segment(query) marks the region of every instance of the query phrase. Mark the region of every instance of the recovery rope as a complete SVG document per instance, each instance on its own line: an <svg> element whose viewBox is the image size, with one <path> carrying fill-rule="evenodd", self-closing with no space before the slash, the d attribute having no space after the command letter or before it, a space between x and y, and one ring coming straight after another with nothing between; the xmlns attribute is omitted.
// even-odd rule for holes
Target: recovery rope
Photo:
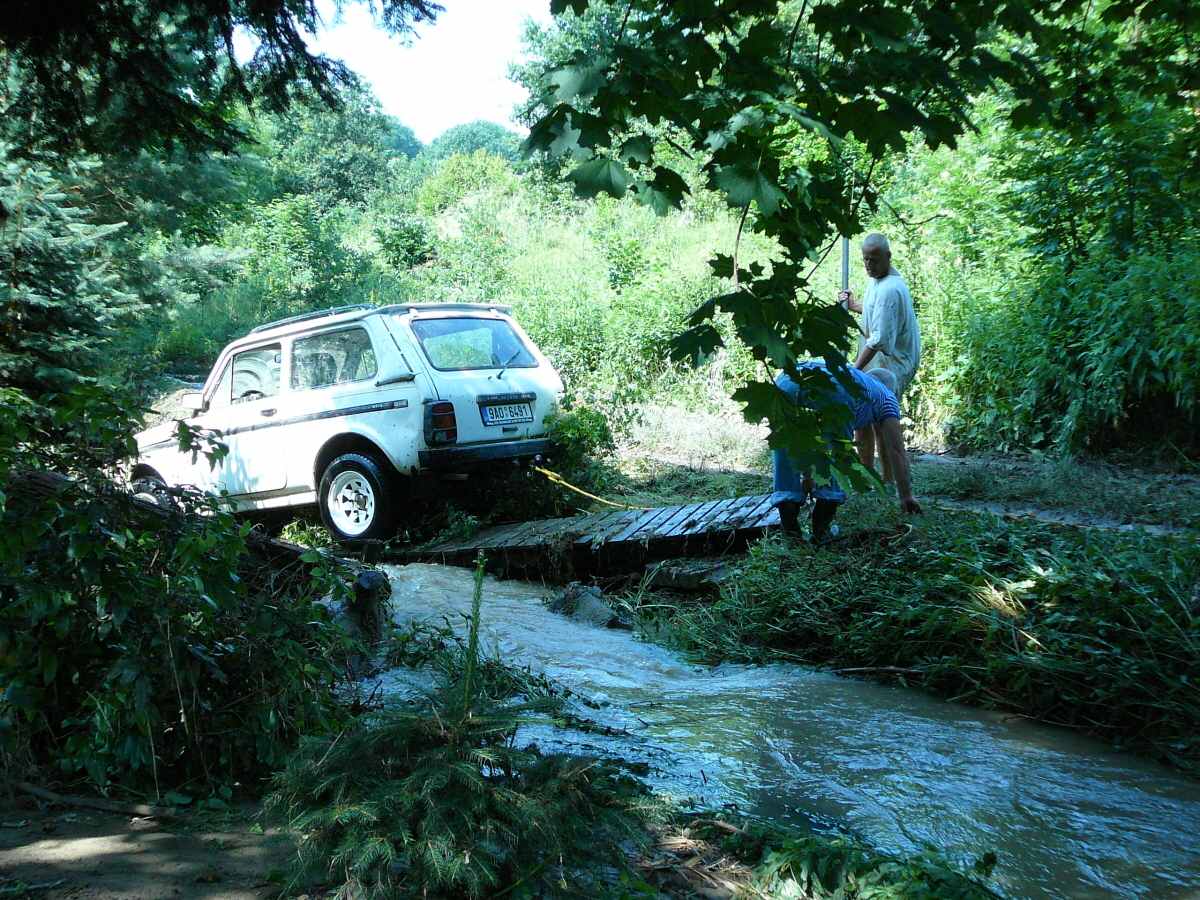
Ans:
<svg viewBox="0 0 1200 900"><path fill-rule="evenodd" d="M532 466L532 469L545 477L550 481L592 500L615 508L629 510L639 510L644 508L620 503L600 497L570 483L557 473L539 466Z"/></svg>

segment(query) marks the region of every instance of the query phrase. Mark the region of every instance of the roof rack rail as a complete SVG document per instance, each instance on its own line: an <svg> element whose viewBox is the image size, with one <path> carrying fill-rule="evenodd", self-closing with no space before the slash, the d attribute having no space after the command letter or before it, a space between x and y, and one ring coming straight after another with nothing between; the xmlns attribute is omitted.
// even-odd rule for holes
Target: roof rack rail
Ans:
<svg viewBox="0 0 1200 900"><path fill-rule="evenodd" d="M490 311L511 314L512 308L510 304L479 302L454 302L414 301L405 303L394 303L377 309L382 312L406 312L471 311L475 312Z"/></svg>
<svg viewBox="0 0 1200 900"><path fill-rule="evenodd" d="M266 323L253 328L249 333L253 334L285 325L311 320L353 311L375 309L369 304L351 304L297 315Z"/></svg>

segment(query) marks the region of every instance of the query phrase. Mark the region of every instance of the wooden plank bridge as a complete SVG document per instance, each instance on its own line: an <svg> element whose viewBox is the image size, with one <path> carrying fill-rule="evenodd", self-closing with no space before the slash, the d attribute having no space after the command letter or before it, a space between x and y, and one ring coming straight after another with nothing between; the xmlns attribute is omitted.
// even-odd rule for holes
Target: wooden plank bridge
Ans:
<svg viewBox="0 0 1200 900"><path fill-rule="evenodd" d="M507 573L539 574L546 578L561 579L602 572L627 571L650 561L683 556L705 556L741 550L768 528L779 524L778 514L767 494L664 507L608 511L570 517L515 523L485 529L469 539L448 541L398 554L401 560L467 565L473 562L480 550L488 557L489 567Z"/></svg>

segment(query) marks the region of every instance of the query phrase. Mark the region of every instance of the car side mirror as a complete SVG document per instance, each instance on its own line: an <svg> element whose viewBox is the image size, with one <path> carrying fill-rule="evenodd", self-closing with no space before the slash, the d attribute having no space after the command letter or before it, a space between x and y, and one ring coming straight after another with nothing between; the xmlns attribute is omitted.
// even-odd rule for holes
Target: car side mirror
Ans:
<svg viewBox="0 0 1200 900"><path fill-rule="evenodd" d="M205 408L202 392L188 392L181 395L180 402L181 406L185 409L192 415L202 412Z"/></svg>

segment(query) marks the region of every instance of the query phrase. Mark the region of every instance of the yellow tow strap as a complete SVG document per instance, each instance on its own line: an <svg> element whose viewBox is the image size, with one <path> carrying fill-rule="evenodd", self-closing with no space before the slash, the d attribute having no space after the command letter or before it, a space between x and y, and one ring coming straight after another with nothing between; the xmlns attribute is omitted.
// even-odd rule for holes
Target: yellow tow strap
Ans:
<svg viewBox="0 0 1200 900"><path fill-rule="evenodd" d="M642 509L644 507L636 507L608 500L586 491L570 483L557 473L539 466L532 466L533 470L544 476L550 481L597 502L619 509L632 510Z"/></svg>

